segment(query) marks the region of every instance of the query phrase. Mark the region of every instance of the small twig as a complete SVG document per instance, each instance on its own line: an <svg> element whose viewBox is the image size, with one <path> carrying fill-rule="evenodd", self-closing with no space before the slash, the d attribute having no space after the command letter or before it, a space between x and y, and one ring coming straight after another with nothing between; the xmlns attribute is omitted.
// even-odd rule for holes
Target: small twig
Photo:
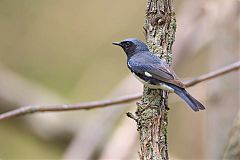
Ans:
<svg viewBox="0 0 240 160"><path fill-rule="evenodd" d="M6 119L14 117L21 116L31 113L40 112L55 112L64 111L83 110L87 110L97 108L102 108L118 104L128 103L138 99L142 96L141 95L140 93L138 94L134 94L107 100L97 101L85 102L77 104L69 104L49 105L37 105L27 106L0 114L0 120Z"/></svg>
<svg viewBox="0 0 240 160"><path fill-rule="evenodd" d="M128 117L136 121L137 123L138 118L132 113L130 112L128 112L126 113L127 117Z"/></svg>
<svg viewBox="0 0 240 160"><path fill-rule="evenodd" d="M186 88L187 87L190 87L195 85L199 83L207 80L212 79L214 78L225 74L239 69L240 67L240 61L234 63L224 67L212 72L202 75L198 77L194 78L191 80L185 83Z"/></svg>
<svg viewBox="0 0 240 160"><path fill-rule="evenodd" d="M76 104L69 104L49 105L37 105L27 106L0 114L0 120L16 117L21 116L32 113L41 112L55 112L64 111L83 110L87 110L91 109L108 107L113 105L132 102L133 101L141 98L142 94L138 93L139 94L134 94L107 100L97 101L88 102ZM238 62L237 62L217 70L200 76L189 81L185 83L185 87L190 87L195 85L201 82L209 80L225 74L239 69L240 67L240 61Z"/></svg>

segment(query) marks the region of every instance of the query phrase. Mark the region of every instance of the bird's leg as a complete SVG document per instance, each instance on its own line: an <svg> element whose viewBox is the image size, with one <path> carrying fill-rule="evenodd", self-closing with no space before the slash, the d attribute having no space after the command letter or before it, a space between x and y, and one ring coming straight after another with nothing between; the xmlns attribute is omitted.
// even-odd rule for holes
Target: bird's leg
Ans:
<svg viewBox="0 0 240 160"><path fill-rule="evenodd" d="M161 90L162 94L161 93L162 97L162 100L163 98L162 103L164 103L160 105L167 107L166 108L166 110L170 110L170 109L166 103L167 103L167 99L168 95L169 92L164 90Z"/></svg>

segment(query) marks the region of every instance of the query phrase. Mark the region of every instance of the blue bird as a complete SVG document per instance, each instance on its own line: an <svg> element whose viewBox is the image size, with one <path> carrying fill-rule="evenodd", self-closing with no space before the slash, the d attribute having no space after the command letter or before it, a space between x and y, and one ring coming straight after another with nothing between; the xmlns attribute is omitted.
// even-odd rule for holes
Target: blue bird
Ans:
<svg viewBox="0 0 240 160"><path fill-rule="evenodd" d="M185 90L185 86L184 85L179 79L176 75L174 71L167 65L165 61L162 60L150 51L145 43L137 39L133 38L129 38L124 40L120 42L113 42L114 45L117 45L122 47L127 56L127 65L130 70L137 79L145 85L150 88L155 89L161 89L176 93L179 97L183 99L194 111L204 110L205 108L200 102L193 97Z"/></svg>

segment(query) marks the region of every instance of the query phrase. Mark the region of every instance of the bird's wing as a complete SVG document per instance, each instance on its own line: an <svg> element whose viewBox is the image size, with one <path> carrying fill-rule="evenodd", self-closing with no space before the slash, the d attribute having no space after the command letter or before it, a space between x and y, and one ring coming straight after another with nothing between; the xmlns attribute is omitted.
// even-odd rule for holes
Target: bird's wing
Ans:
<svg viewBox="0 0 240 160"><path fill-rule="evenodd" d="M181 82L174 72L165 62L157 60L151 59L153 58L149 58L143 57L145 58L142 62L141 59L138 59L138 61L129 61L129 64L132 70L138 74L140 74L143 76L147 77L151 77L158 80L168 83L170 83L182 88L185 88L184 84Z"/></svg>

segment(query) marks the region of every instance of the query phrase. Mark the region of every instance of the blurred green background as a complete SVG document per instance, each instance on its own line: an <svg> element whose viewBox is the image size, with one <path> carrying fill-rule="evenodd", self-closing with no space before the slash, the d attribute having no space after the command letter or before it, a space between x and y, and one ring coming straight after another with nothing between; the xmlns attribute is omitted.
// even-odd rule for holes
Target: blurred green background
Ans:
<svg viewBox="0 0 240 160"><path fill-rule="evenodd" d="M130 0L115 1L107 0L102 1L96 0L87 1L69 0L0 0L0 95L1 112L16 108L24 105L37 104L75 103L86 101L99 100L108 97L116 97L116 95L125 95L129 93L124 88L120 93L116 87L123 81L127 81L128 72L126 64L126 58L120 49L110 45L114 41L118 41L130 37L134 37L144 40L143 28L146 1ZM0 122L0 159L62 159L101 159L106 145L114 136L125 117L124 113L131 108L126 108L119 110L109 109L60 113L41 114L28 116ZM205 0L198 2L191 0L182 0L175 2L178 26L174 48L174 67L178 75L184 80L188 79L229 64L238 60L239 30L236 22L239 17L238 2L231 0L226 2L222 0ZM196 114L188 110L184 103L174 96L170 96L170 106L173 106L170 113L170 153L175 157L181 159L201 159L208 158L219 159L224 148L232 122L239 108L239 78L235 72L216 80L191 88L190 92L207 105L207 112ZM98 140L87 141L90 136L87 131L99 123L108 112L110 117L101 124L112 123L105 126L107 131L103 134L100 130L95 133L101 135ZM87 158L82 153L72 152L76 146L80 150L85 147L76 145L77 139L86 139L83 144L90 144L92 148L86 151ZM124 159L137 159L137 139L132 150ZM130 88L130 82L123 85ZM116 117L110 115L116 112ZM219 130L225 130L220 135ZM134 128L134 122L130 125ZM223 141L220 145L219 139ZM108 159L119 159L114 157Z"/></svg>
<svg viewBox="0 0 240 160"><path fill-rule="evenodd" d="M9 0L2 0L0 5L1 9L1 62L13 70L36 82L41 84L67 97L81 99L85 100L95 98L105 94L114 86L117 81L127 73L127 70L120 67L124 62L124 58L121 54L116 53L116 49L111 44L112 41L120 40L130 36L143 38L142 33L142 24L144 17L144 9L145 5L144 1L140 3L136 1L116 1L117 2L107 1L84 1L44 0L39 1L27 0L20 1ZM86 91L85 92L77 91L76 86ZM103 82L109 84L109 87L102 86ZM95 77L99 77L97 82ZM76 93L71 92L76 89ZM108 70L111 66L112 71ZM92 84L95 86L89 88ZM92 94L94 91L97 95Z"/></svg>

